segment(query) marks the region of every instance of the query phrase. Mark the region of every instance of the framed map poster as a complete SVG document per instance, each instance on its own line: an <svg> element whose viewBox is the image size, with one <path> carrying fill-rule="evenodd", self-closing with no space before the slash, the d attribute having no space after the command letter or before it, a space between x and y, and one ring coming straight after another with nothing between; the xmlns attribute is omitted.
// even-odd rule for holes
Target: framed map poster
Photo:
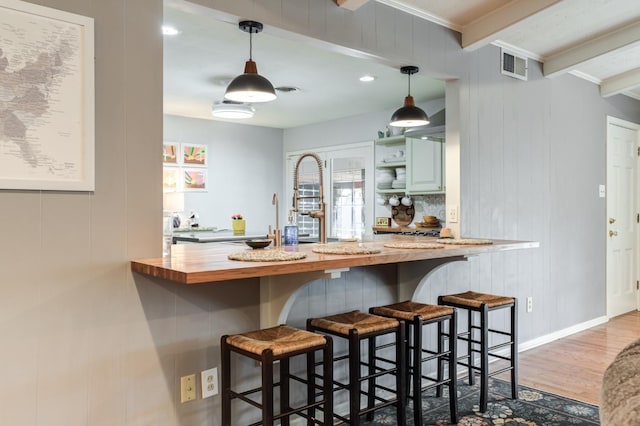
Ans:
<svg viewBox="0 0 640 426"><path fill-rule="evenodd" d="M0 0L0 92L3 111L0 115L0 189L91 191L95 190L94 149L95 133L94 100L94 23L92 18L82 16L17 0Z"/></svg>

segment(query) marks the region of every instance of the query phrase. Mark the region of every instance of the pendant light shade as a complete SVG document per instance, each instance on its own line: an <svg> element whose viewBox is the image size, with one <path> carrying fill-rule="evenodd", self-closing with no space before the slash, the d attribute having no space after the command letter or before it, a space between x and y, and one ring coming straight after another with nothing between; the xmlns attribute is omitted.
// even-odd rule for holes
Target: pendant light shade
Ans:
<svg viewBox="0 0 640 426"><path fill-rule="evenodd" d="M401 73L408 75L408 95L404 98L404 106L395 111L390 120L390 125L396 127L412 127L421 126L429 124L429 119L426 113L420 108L415 106L415 102L410 93L410 76L418 72L419 68L415 66L406 66L401 68Z"/></svg>
<svg viewBox="0 0 640 426"><path fill-rule="evenodd" d="M265 78L257 73L257 65L252 59L252 34L262 32L263 26L260 22L250 21L241 21L239 25L240 30L250 33L250 58L245 64L244 73L233 79L227 87L224 97L229 100L239 102L254 103L271 101L277 98L273 85Z"/></svg>

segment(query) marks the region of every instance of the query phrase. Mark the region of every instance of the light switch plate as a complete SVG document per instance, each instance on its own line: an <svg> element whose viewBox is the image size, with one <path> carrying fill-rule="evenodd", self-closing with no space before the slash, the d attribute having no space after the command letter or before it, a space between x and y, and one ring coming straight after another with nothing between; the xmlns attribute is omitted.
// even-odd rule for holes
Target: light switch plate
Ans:
<svg viewBox="0 0 640 426"><path fill-rule="evenodd" d="M181 377L180 387L181 391L180 396L181 394L181 403L183 403L197 399L196 398L196 377L194 373L190 375Z"/></svg>
<svg viewBox="0 0 640 426"><path fill-rule="evenodd" d="M606 194L606 188L604 184L600 184L599 187L599 197L601 198L605 198Z"/></svg>

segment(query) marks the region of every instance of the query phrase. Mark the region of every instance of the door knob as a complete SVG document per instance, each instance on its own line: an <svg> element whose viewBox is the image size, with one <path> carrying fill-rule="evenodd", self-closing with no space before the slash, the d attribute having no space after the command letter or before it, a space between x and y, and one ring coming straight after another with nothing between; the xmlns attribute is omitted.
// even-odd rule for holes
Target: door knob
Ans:
<svg viewBox="0 0 640 426"><path fill-rule="evenodd" d="M611 237L619 235L618 234L618 232L616 231L610 230L609 232L609 236Z"/></svg>
<svg viewBox="0 0 640 426"><path fill-rule="evenodd" d="M616 219L612 218L609 218L609 224L611 224L615 223Z"/></svg>

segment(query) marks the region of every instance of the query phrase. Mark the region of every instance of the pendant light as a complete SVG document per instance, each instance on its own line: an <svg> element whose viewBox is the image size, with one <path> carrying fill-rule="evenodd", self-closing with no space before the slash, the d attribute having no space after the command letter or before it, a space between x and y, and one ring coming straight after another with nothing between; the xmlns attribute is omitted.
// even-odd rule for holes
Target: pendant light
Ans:
<svg viewBox="0 0 640 426"><path fill-rule="evenodd" d="M411 75L417 73L420 69L416 66L405 66L400 69L402 74L408 75L408 95L404 98L404 106L395 111L390 120L390 125L396 127L412 127L421 126L429 124L429 119L426 113L420 108L415 106L414 98L410 95L410 79Z"/></svg>
<svg viewBox="0 0 640 426"><path fill-rule="evenodd" d="M271 101L277 98L273 85L265 78L258 74L256 64L252 59L252 34L261 32L263 28L262 23L254 21L242 21L238 24L241 30L249 33L250 45L250 58L245 64L244 73L233 79L227 87L224 97L229 100L239 102L254 103Z"/></svg>

